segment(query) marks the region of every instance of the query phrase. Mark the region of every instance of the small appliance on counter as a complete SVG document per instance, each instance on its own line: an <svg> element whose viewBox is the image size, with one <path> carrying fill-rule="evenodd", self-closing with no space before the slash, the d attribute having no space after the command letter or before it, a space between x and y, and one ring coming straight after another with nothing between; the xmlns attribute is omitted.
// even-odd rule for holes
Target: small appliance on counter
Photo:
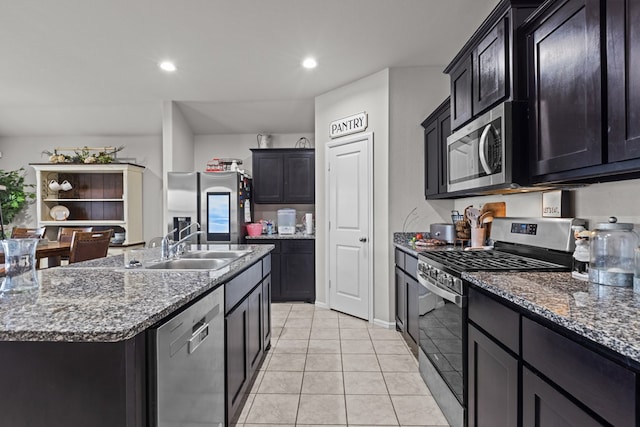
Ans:
<svg viewBox="0 0 640 427"><path fill-rule="evenodd" d="M588 281L589 277L588 268L589 270L589 238L590 232L580 225L581 226L573 226L572 229L574 231L575 243L575 247L573 255L572 273L572 277L579 280Z"/></svg>
<svg viewBox="0 0 640 427"><path fill-rule="evenodd" d="M635 267L634 253L640 242L638 235L633 231L634 225L630 223L618 223L616 217L610 217L607 223L598 223L591 234L589 264L589 281L595 283L611 286L626 287L632 287Z"/></svg>
<svg viewBox="0 0 640 427"><path fill-rule="evenodd" d="M456 239L456 229L454 224L442 223L430 224L430 232L431 238L439 240L445 242L449 244L454 244Z"/></svg>
<svg viewBox="0 0 640 427"><path fill-rule="evenodd" d="M280 209L277 211L277 215L278 235L290 235L295 234L296 226L296 209L286 208L284 209Z"/></svg>
<svg viewBox="0 0 640 427"><path fill-rule="evenodd" d="M309 235L313 234L313 214L311 213L306 213L304 219L305 217L305 224L304 222L305 230L305 234Z"/></svg>

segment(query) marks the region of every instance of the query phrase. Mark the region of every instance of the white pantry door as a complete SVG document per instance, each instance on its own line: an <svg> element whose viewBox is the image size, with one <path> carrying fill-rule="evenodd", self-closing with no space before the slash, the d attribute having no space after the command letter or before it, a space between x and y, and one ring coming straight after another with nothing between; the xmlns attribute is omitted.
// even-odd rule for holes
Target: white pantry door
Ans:
<svg viewBox="0 0 640 427"><path fill-rule="evenodd" d="M372 223L371 200L372 176L369 152L373 137L372 132L335 140L328 144L328 173L329 249L328 267L329 271L329 305L332 309L365 319L370 320L372 301L371 271L372 245L370 227Z"/></svg>

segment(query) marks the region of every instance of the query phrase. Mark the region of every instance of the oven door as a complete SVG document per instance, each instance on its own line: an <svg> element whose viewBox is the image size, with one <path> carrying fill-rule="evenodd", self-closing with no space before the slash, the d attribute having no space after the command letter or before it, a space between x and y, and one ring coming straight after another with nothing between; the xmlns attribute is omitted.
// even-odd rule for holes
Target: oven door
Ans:
<svg viewBox="0 0 640 427"><path fill-rule="evenodd" d="M419 272L419 282L426 294L431 296L432 302L421 306L419 321L420 372L427 383L440 407L451 425L459 426L463 425L466 392L465 394L464 368L466 360L466 296L456 294L447 289L440 288L434 279Z"/></svg>
<svg viewBox="0 0 640 427"><path fill-rule="evenodd" d="M447 159L448 171L447 192L453 192L463 190L473 189L500 184L504 184L506 179L505 166L506 147L504 142L505 128L505 109L508 104L501 104L465 126L447 138Z"/></svg>

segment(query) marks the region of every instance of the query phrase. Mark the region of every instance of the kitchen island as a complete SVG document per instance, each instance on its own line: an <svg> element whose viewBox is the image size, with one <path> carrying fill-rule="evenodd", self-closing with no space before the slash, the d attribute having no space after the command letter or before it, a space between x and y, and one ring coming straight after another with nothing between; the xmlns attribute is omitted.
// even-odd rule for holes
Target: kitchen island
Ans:
<svg viewBox="0 0 640 427"><path fill-rule="evenodd" d="M124 254L69 266L38 271L39 288L31 291L3 295L0 299L0 359L3 369L0 379L0 409L2 425L20 426L147 426L149 422L149 386L153 370L149 363L152 350L148 342L147 330L186 308L210 291L225 285L225 315L237 309L251 295L259 296L259 349L255 363L259 363L269 345L266 327L270 320L267 279L270 269L270 252L273 248L267 245L233 245L233 249L250 249L250 253L217 270L180 270L124 269ZM256 284L244 284L237 279L248 275ZM245 382L250 382L251 371L247 370Z"/></svg>

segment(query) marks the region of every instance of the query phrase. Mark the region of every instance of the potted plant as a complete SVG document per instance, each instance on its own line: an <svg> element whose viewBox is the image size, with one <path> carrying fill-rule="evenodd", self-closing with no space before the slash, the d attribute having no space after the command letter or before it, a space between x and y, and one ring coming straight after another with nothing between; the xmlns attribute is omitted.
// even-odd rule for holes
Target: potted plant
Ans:
<svg viewBox="0 0 640 427"><path fill-rule="evenodd" d="M25 184L25 169L21 168L17 170L11 171L0 170L0 185L6 187L4 191L0 191L0 213L3 226L10 223L27 205L30 201L34 200L36 196L35 192L28 190L35 187L33 184ZM0 237L4 238L4 235Z"/></svg>

